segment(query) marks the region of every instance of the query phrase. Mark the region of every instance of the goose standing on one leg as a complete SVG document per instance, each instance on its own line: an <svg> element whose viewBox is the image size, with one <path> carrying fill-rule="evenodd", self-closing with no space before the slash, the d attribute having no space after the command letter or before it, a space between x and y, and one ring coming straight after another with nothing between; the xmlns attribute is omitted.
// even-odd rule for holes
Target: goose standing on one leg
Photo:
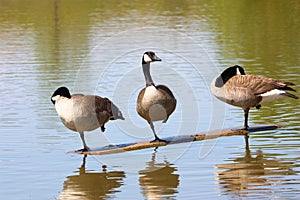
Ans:
<svg viewBox="0 0 300 200"><path fill-rule="evenodd" d="M244 69L237 65L224 69L223 73L212 81L211 88L212 92L218 99L231 105L243 108L244 112L244 129L246 130L249 128L248 123L248 114L251 107L256 107L258 110L262 104L287 97L298 99L298 97L286 91L296 91L288 86L293 86L294 84L290 82L284 82L270 78L262 76L249 74L246 75Z"/></svg>
<svg viewBox="0 0 300 200"><path fill-rule="evenodd" d="M105 130L104 124L110 120L120 119L124 120L121 111L107 98L103 98L98 96L92 95L75 94L71 95L69 91L66 87L59 87L53 94L51 98L52 103L55 105L55 108L63 124L68 128L79 133L83 144L84 148L77 151L89 151L90 149L86 144L84 137L84 131L91 131L100 127L102 132L106 131Z"/></svg>
<svg viewBox="0 0 300 200"><path fill-rule="evenodd" d="M146 87L141 90L138 96L136 109L139 115L146 120L149 124L154 134L155 138L152 142L167 142L162 140L157 136L153 123L155 121L160 121L162 120L164 124L168 119L175 109L176 105L176 100L173 94L170 89L166 86L162 85L155 85L150 74L150 62L161 61L161 59L156 56L154 52L148 51L143 54L142 61L142 65L143 71L145 78L146 83Z"/></svg>

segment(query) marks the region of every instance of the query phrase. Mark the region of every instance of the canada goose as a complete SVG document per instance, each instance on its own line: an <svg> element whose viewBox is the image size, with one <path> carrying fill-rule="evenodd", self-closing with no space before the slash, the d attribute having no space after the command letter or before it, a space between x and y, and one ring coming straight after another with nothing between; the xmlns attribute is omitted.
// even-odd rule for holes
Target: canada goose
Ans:
<svg viewBox="0 0 300 200"><path fill-rule="evenodd" d="M110 120L120 119L124 120L121 111L107 98L103 98L98 96L92 95L75 94L71 95L67 87L59 87L53 94L51 98L52 103L55 105L55 108L62 122L65 126L71 130L79 133L83 144L84 148L77 151L89 151L90 149L85 142L84 135L84 131L91 131L100 127L102 132L106 131L105 130L104 124Z"/></svg>
<svg viewBox="0 0 300 200"><path fill-rule="evenodd" d="M162 85L156 85L154 84L150 74L150 62L161 61L161 59L153 52L149 51L143 54L142 59L142 65L143 71L145 78L146 83L146 87L141 90L138 96L136 109L138 114L148 122L154 134L155 138L152 142L167 142L160 139L157 135L154 128L153 121L163 121L163 123L167 123L166 122L175 109L176 105L176 100L170 89L166 86Z"/></svg>
<svg viewBox="0 0 300 200"><path fill-rule="evenodd" d="M262 104L287 97L298 99L298 97L286 91L296 91L288 86L293 86L294 84L290 82L284 82L270 78L262 76L249 74L246 75L244 69L237 65L225 69L221 75L216 78L212 81L211 88L212 92L218 99L231 105L243 108L244 112L244 129L246 130L249 128L248 123L248 114L251 107L256 107L258 110Z"/></svg>

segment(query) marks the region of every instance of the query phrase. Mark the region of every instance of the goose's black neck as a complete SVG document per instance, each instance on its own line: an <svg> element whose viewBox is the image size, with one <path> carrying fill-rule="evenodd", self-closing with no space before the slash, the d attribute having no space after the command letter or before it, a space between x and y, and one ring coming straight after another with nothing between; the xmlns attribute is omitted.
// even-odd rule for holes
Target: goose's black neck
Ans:
<svg viewBox="0 0 300 200"><path fill-rule="evenodd" d="M146 64L142 64L143 72L145 77L146 85L147 86L149 86L154 85L150 72L150 63L144 63Z"/></svg>
<svg viewBox="0 0 300 200"><path fill-rule="evenodd" d="M245 72L243 68L237 65L230 67L223 71L221 75L218 77L217 78L215 82L215 86L218 87L222 87L228 80L234 76L239 74L241 75L245 75Z"/></svg>

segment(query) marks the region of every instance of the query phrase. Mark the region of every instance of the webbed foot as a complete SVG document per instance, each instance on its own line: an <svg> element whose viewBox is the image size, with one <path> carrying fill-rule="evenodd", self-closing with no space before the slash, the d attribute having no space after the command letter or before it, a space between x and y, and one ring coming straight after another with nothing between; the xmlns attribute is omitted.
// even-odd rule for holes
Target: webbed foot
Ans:
<svg viewBox="0 0 300 200"><path fill-rule="evenodd" d="M259 110L262 106L260 104L256 106L256 110L257 108Z"/></svg>
<svg viewBox="0 0 300 200"><path fill-rule="evenodd" d="M153 139L155 140L150 141L150 143L159 142L169 143L165 140L163 140L157 137L158 138Z"/></svg>
<svg viewBox="0 0 300 200"><path fill-rule="evenodd" d="M92 150L89 148L84 148L82 149L81 149L74 151L78 153L83 152L87 152Z"/></svg>

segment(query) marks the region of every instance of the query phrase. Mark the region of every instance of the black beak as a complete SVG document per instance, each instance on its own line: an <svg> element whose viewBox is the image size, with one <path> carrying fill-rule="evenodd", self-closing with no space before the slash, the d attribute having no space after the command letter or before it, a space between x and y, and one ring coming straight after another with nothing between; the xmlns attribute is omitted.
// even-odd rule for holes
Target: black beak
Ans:
<svg viewBox="0 0 300 200"><path fill-rule="evenodd" d="M162 61L162 59L156 56L155 57L153 60L154 61Z"/></svg>

